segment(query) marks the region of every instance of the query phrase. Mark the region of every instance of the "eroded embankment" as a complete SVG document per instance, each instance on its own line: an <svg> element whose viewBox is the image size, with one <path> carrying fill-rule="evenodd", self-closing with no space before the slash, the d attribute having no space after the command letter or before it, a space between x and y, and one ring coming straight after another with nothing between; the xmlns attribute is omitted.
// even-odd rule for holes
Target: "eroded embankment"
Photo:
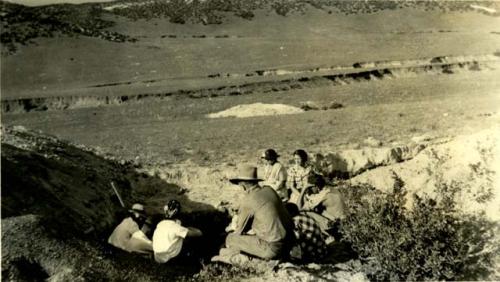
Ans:
<svg viewBox="0 0 500 282"><path fill-rule="evenodd" d="M91 148L73 144L17 126L13 127L2 127L1 141L2 159L1 173L2 183L2 276L11 281L37 281L47 279L57 281L131 280L158 281L165 277L191 276L201 268L200 260L207 260L217 252L224 239L221 235L229 220L228 215L203 202L191 201L180 187L153 176L137 172L138 165L120 162L115 158L101 154ZM174 263L170 269L140 257L111 249L105 242L113 229L127 214L127 209L135 202L145 203L146 213L154 218L162 213L162 207L169 199L178 199L183 205L182 221L189 226L196 226L203 231L204 239L211 243L194 250L190 261ZM116 190L112 188L111 183L115 184Z"/></svg>
<svg viewBox="0 0 500 282"><path fill-rule="evenodd" d="M496 55L468 56L442 56L424 59L397 61L358 62L350 66L319 67L301 70L272 69L266 70L259 70L248 73L225 73L209 75L209 79L221 79L221 86L208 88L190 89L181 89L173 91L160 93L145 93L132 95L114 96L69 96L11 99L2 101L2 113L59 110L77 108L96 107L106 105L118 105L137 102L146 99L161 99L172 96L178 96L190 98L200 98L239 95L247 95L255 93L283 92L298 89L342 85L384 79L392 79L418 75L451 75L458 72L469 71L485 71L497 68L500 64L500 56ZM165 80L151 81L137 82L120 82L91 86L91 88L110 87L146 83L166 82ZM236 78L247 77L250 82L230 84L226 82L228 78ZM258 78L258 81L251 82L253 78Z"/></svg>
<svg viewBox="0 0 500 282"><path fill-rule="evenodd" d="M185 268L181 270L182 264L167 268L133 256L123 256L105 252L95 238L90 241L82 241L85 233L97 235L104 241L111 227L119 221L115 214L119 214L120 207L108 182L115 180L127 205L134 201L145 202L149 213L159 213L166 200L172 198L179 199L191 214L183 220L187 225L200 226L209 242L200 256L206 258L214 254L221 238L218 232L223 230L225 217L213 207L225 201L235 203L242 190L226 181L235 174L236 166L227 164L202 167L191 162L165 167L144 168L124 165L115 159L97 154L91 149L73 145L55 138L28 131L20 127L2 129L2 274L12 280L22 279L28 270L34 273L25 279L52 279L75 280L82 277L86 280L106 279L115 280L125 277L135 280L139 279L157 281L165 277L179 277L169 271L184 271L184 275L192 275L202 267L184 264ZM414 138L414 144L383 148L375 143L364 148L312 155L313 165L325 175L334 176L336 171L347 173L353 183L369 183L383 192L392 187L390 173L395 172L407 183L408 199L414 194L426 193L431 195L439 181L463 187L457 200L465 213L484 211L493 220L499 221L500 180L498 172L500 151L500 128L496 127L471 135L458 137L453 140ZM288 271L277 272L286 279L295 275ZM69 235L69 229L76 229L75 235ZM252 163L252 160L241 160L242 163ZM308 273L297 269L298 274Z"/></svg>
<svg viewBox="0 0 500 282"><path fill-rule="evenodd" d="M393 185L393 171L407 183L408 200L410 204L414 193L435 196L436 187L440 185L457 185L463 188L458 201L464 212L484 211L491 218L495 220L500 219L499 203L500 199L500 176L498 172L500 165L500 128L493 128L468 136L460 136L454 139L446 138L417 138L409 144L390 147L376 146L369 146L359 149L351 149L329 152L310 153L311 163L317 171L331 179L343 178L355 184L366 183L382 191L389 191ZM236 166L229 164L212 164L208 166L202 166L190 163L183 163L174 165L149 167L140 170L147 174L156 176L170 183L174 183L185 188L187 197L195 201L203 201L215 206L223 202L235 203L240 196L239 190L227 180L236 173ZM282 158L281 162L290 167L292 160ZM238 162L255 165L254 160L241 160Z"/></svg>
<svg viewBox="0 0 500 282"><path fill-rule="evenodd" d="M236 172L237 167L233 164L225 163L213 163L208 166L199 165L192 163L181 163L165 166L152 166L139 169L143 173L158 177L169 183L173 183L184 188L188 197L194 201L202 201L218 207L222 202L235 204L241 196L240 189L228 181ZM332 152L310 152L310 162L317 172L331 179L348 179L365 172L380 167L384 167L411 160L429 145L439 141L426 139L425 141L414 142L406 145L388 146L369 146L359 149L349 149ZM293 160L282 157L280 161L287 167L292 165ZM237 162L255 165L255 160L242 159ZM258 173L262 173L263 168L259 166Z"/></svg>

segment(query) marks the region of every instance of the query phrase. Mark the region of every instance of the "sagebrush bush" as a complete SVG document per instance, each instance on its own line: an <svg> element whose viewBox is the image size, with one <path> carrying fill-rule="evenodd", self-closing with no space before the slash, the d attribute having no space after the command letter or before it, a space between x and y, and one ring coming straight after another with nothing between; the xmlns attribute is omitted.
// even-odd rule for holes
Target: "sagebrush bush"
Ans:
<svg viewBox="0 0 500 282"><path fill-rule="evenodd" d="M498 247L492 247L495 226L481 215L463 215L456 208L455 197L460 188L459 186L442 184L438 189L436 198L413 196L412 208L406 209L406 194L403 181L395 175L395 184L391 193L382 193L369 186L343 187L349 208L349 214L342 226L344 240L351 243L363 261L368 277L373 280L408 280L412 281L423 280L447 280L480 279L485 277L492 266L493 255L498 251Z"/></svg>

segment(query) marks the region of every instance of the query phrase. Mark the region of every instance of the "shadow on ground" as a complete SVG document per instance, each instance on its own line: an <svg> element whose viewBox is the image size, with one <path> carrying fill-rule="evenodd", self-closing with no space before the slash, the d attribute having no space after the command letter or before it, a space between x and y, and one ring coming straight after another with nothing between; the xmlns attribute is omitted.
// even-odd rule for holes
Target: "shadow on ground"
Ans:
<svg viewBox="0 0 500 282"><path fill-rule="evenodd" d="M2 187L2 275L6 278L18 280L41 280L62 276L66 279L95 279L128 280L144 276L146 280L161 280L168 277L192 275L200 270L203 261L215 254L223 241L222 233L228 222L228 215L208 205L188 200L180 187L165 182L158 177L137 173L134 165L101 156L90 149L78 146L20 128L2 128L2 164L1 169ZM137 201L147 205L146 212L153 216L158 214L169 199L178 199L189 212L182 215L184 225L196 226L203 231L205 244L194 242L195 247L188 256L178 259L167 266L156 264L151 257L141 257L112 249L106 244L107 238L113 229L127 214L127 207ZM126 207L122 207L118 198L111 186L113 181Z"/></svg>

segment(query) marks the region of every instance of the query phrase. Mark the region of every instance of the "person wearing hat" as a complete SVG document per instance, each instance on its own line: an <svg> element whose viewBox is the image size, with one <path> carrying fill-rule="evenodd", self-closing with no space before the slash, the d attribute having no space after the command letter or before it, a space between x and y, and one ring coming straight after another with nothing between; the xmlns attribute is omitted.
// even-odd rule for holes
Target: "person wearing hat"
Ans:
<svg viewBox="0 0 500 282"><path fill-rule="evenodd" d="M181 204L176 200L170 200L164 207L164 211L165 219L158 223L153 235L153 248L155 261L159 263L165 263L180 254L183 247L184 239L187 237L198 237L202 236L202 232L198 229L193 227L186 227L182 226L180 221L177 217L181 210Z"/></svg>
<svg viewBox="0 0 500 282"><path fill-rule="evenodd" d="M287 175L285 167L278 161L279 154L273 149L268 149L262 154L261 158L264 159L266 163L264 167L264 171L263 175L264 181L260 183L263 186L269 186L275 190L280 198L285 202L288 200L288 194L286 186Z"/></svg>
<svg viewBox="0 0 500 282"><path fill-rule="evenodd" d="M245 194L241 200L238 213L238 220L234 232L227 235L225 242L226 248L221 249L220 255L212 258L213 261L232 262L232 257L245 254L250 255L266 260L277 259L287 252L291 245L293 238L293 223L276 191L267 186L261 187L258 182L262 180L257 177L257 168L252 166L244 165L239 167L237 176L228 180L233 184L238 185L243 188ZM251 234L247 234L249 230L252 230Z"/></svg>
<svg viewBox="0 0 500 282"><path fill-rule="evenodd" d="M114 230L108 239L108 243L119 249L129 252L133 252L146 254L153 252L152 243L147 237L141 229L145 226L146 216L143 204L135 203L129 211L131 215L123 220Z"/></svg>

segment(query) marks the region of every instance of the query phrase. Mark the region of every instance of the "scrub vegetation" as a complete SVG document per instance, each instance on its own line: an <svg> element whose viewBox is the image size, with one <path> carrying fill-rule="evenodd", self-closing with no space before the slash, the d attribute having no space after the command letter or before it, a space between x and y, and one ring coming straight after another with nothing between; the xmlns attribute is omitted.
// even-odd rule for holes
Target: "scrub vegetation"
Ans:
<svg viewBox="0 0 500 282"><path fill-rule="evenodd" d="M452 185L439 184L436 197L421 197L414 195L412 204L407 206L405 183L394 173L395 183L391 193L381 193L369 185L353 187L344 187L344 192L349 195L350 215L343 224L344 240L351 243L354 249L359 253L369 278L378 281L402 281L445 280L482 280L493 265L493 257L498 253L500 248L492 244L494 233L498 225L486 219L480 214L462 214L456 207L457 193L462 188L458 182Z"/></svg>

